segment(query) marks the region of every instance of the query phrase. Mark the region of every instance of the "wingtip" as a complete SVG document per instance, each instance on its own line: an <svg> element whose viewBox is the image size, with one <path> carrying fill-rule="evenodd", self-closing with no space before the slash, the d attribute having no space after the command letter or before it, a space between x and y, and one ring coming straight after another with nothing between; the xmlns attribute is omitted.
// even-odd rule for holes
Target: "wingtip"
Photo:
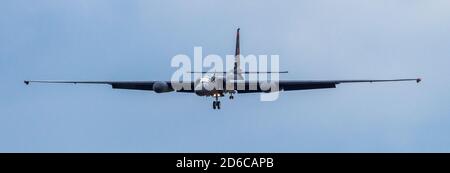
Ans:
<svg viewBox="0 0 450 173"><path fill-rule="evenodd" d="M26 80L23 82L27 85L29 85L30 82Z"/></svg>
<svg viewBox="0 0 450 173"><path fill-rule="evenodd" d="M416 83L418 83L422 81L422 79L421 78L417 78L416 81Z"/></svg>

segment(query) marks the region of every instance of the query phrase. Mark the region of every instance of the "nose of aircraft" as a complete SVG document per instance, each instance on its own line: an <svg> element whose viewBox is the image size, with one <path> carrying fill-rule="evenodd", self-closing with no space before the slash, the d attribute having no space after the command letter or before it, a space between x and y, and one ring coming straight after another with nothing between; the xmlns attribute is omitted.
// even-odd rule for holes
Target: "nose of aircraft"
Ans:
<svg viewBox="0 0 450 173"><path fill-rule="evenodd" d="M203 96L207 94L207 92L204 86L204 83L202 82L195 86L195 94L199 96Z"/></svg>

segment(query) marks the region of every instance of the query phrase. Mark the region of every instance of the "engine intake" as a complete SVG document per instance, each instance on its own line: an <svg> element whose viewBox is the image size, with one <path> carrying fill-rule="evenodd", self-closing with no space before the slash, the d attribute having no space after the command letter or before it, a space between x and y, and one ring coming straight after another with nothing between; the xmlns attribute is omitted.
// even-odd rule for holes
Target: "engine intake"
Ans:
<svg viewBox="0 0 450 173"><path fill-rule="evenodd" d="M157 81L159 82L155 82L153 85L153 90L157 93L159 93L170 92L174 90L170 87L169 87L168 83L161 81Z"/></svg>

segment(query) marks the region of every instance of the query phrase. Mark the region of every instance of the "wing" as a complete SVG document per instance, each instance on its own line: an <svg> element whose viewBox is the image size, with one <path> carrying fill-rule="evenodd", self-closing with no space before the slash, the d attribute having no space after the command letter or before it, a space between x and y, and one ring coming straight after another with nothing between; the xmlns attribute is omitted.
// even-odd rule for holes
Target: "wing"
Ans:
<svg viewBox="0 0 450 173"><path fill-rule="evenodd" d="M284 81L282 80L278 82L278 86L279 88L278 90L284 91L301 90L320 89L331 88L335 88L337 84L346 83L362 83L383 82L387 82L410 81L416 81L417 83L421 81L421 80L422 79L419 78L415 79L400 79L378 80L294 80ZM264 92L268 92L266 88L266 90L262 89L261 84L256 82L245 82L245 89L237 89L238 93L251 93Z"/></svg>
<svg viewBox="0 0 450 173"><path fill-rule="evenodd" d="M51 81L47 80L43 81L42 80L32 81L27 81L27 80L23 82L28 85L28 84L33 83L56 83L77 84L102 84L111 85L112 88L117 89L141 90L145 90L152 91L153 89L153 85L158 82L167 84L169 88L173 91L174 90L172 86L170 81ZM190 89L184 89L176 90L176 92L194 92L194 82L185 82L187 83L182 83L184 84L191 85Z"/></svg>

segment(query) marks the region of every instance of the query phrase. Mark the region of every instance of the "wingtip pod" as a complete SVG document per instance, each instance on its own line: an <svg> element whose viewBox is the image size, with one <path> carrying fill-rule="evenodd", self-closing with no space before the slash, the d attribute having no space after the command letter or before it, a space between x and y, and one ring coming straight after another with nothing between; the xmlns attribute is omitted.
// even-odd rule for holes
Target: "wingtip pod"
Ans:
<svg viewBox="0 0 450 173"><path fill-rule="evenodd" d="M416 81L416 83L418 83L422 81L422 79L421 78L417 78Z"/></svg>
<svg viewBox="0 0 450 173"><path fill-rule="evenodd" d="M27 85L29 85L30 82L26 80L23 82Z"/></svg>

